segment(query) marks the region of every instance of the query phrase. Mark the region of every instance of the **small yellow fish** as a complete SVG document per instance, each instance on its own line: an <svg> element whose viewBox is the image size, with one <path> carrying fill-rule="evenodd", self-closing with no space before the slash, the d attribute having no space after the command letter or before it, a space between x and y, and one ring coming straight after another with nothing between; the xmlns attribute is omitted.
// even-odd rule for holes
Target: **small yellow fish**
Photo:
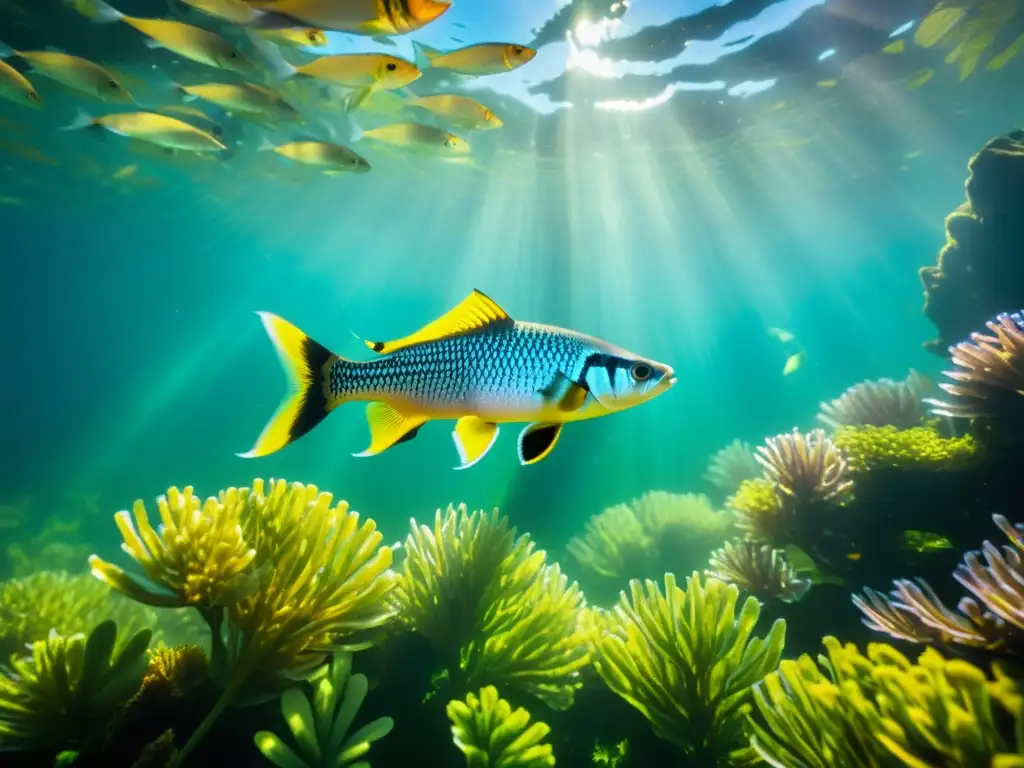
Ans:
<svg viewBox="0 0 1024 768"><path fill-rule="evenodd" d="M953 545L949 539L939 534L925 531L913 530L906 530L903 534L903 548L916 552L937 551L952 549Z"/></svg>
<svg viewBox="0 0 1024 768"><path fill-rule="evenodd" d="M392 55L356 53L321 57L297 68L292 67L290 72L348 88L358 89L347 106L348 111L354 110L372 93L379 90L393 90L404 88L423 74L413 63Z"/></svg>
<svg viewBox="0 0 1024 768"><path fill-rule="evenodd" d="M916 158L922 155L922 151L913 151L906 153L903 157L904 160L911 160Z"/></svg>
<svg viewBox="0 0 1024 768"><path fill-rule="evenodd" d="M0 96L14 103L36 109L41 109L43 105L40 97L30 82L18 71L0 59Z"/></svg>
<svg viewBox="0 0 1024 768"><path fill-rule="evenodd" d="M927 48L931 47L941 41L964 16L967 10L967 5L950 6L940 3L929 15L922 20L915 31L914 40L917 45Z"/></svg>
<svg viewBox="0 0 1024 768"><path fill-rule="evenodd" d="M150 38L153 47L163 47L193 61L214 67L229 70L246 77L257 77L261 69L232 45L216 34L204 29L175 21L151 18L138 18L124 15L101 0L86 0L95 7L95 15L90 18L99 23L124 22Z"/></svg>
<svg viewBox="0 0 1024 768"><path fill-rule="evenodd" d="M340 31L367 36L391 36L405 34L419 29L442 15L450 6L450 2L434 0L246 0L247 5L265 12L265 16L257 24L264 28L284 28L307 25L319 28Z"/></svg>
<svg viewBox="0 0 1024 768"><path fill-rule="evenodd" d="M437 94L420 97L413 97L408 101L409 105L424 109L440 117L454 127L467 131L496 129L502 127L503 123L491 110L473 99L464 96L452 94Z"/></svg>
<svg viewBox="0 0 1024 768"><path fill-rule="evenodd" d="M229 83L213 83L193 86L177 86L178 90L188 98L198 98L233 112L259 115L275 120L294 122L301 121L301 114L278 93L264 86L248 83L233 84Z"/></svg>
<svg viewBox="0 0 1024 768"><path fill-rule="evenodd" d="M905 43L903 39L899 39L885 46L882 50L883 53L888 54L899 54L904 52L905 48Z"/></svg>
<svg viewBox="0 0 1024 768"><path fill-rule="evenodd" d="M116 180L121 180L126 179L135 174L138 170L138 166L133 164L127 165L120 168L112 174L112 178Z"/></svg>
<svg viewBox="0 0 1024 768"><path fill-rule="evenodd" d="M908 90L915 90L921 87L930 81L935 76L935 69L923 69L915 73L910 79L908 83Z"/></svg>
<svg viewBox="0 0 1024 768"><path fill-rule="evenodd" d="M346 147L325 142L313 141L301 141L275 146L265 139L261 151L271 150L281 156L298 163L321 167L331 170L360 173L371 171L370 164L362 157Z"/></svg>
<svg viewBox="0 0 1024 768"><path fill-rule="evenodd" d="M365 401L371 438L368 448L356 456L374 456L414 437L423 424L432 420L457 420L453 434L462 470L479 462L495 443L501 423L527 422L518 439L519 460L524 466L543 460L555 447L564 424L604 416L640 405L670 389L677 382L671 367L575 332L550 326L514 321L496 302L476 290L453 309L410 335L393 341L365 341L379 357L365 362L348 360L330 352L287 321L266 311L258 313L290 381L288 394L244 458L273 454L309 431L342 403Z"/></svg>
<svg viewBox="0 0 1024 768"><path fill-rule="evenodd" d="M181 0L187 5L210 16L239 25L246 25L255 23L264 15L261 11L250 6L241 0Z"/></svg>
<svg viewBox="0 0 1024 768"><path fill-rule="evenodd" d="M845 556L847 560L854 561L854 562L859 561L862 557L861 553L853 552L849 553Z"/></svg>
<svg viewBox="0 0 1024 768"><path fill-rule="evenodd" d="M437 154L447 156L464 156L469 154L470 146L466 141L451 133L434 127L416 123L397 123L365 131L363 137L409 151L424 154Z"/></svg>
<svg viewBox="0 0 1024 768"><path fill-rule="evenodd" d="M505 43L486 43L472 45L445 53L413 41L413 45L417 52L423 55L432 67L438 69L446 69L463 75L481 76L501 73L517 69L532 60L536 55L536 51L524 46Z"/></svg>
<svg viewBox="0 0 1024 768"><path fill-rule="evenodd" d="M1021 34L1012 44L1001 53L996 56L987 63L986 69L990 71L996 71L1001 69L1024 49L1024 34Z"/></svg>
<svg viewBox="0 0 1024 768"><path fill-rule="evenodd" d="M215 137L220 137L224 135L224 127L200 110L186 105L166 105L158 107L156 111L183 119Z"/></svg>
<svg viewBox="0 0 1024 768"><path fill-rule="evenodd" d="M0 150L37 164L52 167L59 167L60 163L56 160L34 147L17 142L9 141L0 141Z"/></svg>
<svg viewBox="0 0 1024 768"><path fill-rule="evenodd" d="M783 372L783 376L787 376L797 371L801 366L805 357L805 352L801 350L788 358L784 366Z"/></svg>
<svg viewBox="0 0 1024 768"><path fill-rule="evenodd" d="M835 88L837 85L837 81L833 79L823 80L817 83L818 87L823 88Z"/></svg>
<svg viewBox="0 0 1024 768"><path fill-rule="evenodd" d="M133 98L111 73L103 67L85 59L60 52L50 51L17 51L0 42L0 58L16 56L31 65L32 71L56 81L71 88L113 103L128 104L133 103Z"/></svg>
<svg viewBox="0 0 1024 768"><path fill-rule="evenodd" d="M113 133L157 145L164 148L194 152L214 152L226 149L225 145L209 134L185 122L168 116L150 112L118 113L95 118L83 113L79 114L75 121L63 130L76 130L90 128L103 128Z"/></svg>
<svg viewBox="0 0 1024 768"><path fill-rule="evenodd" d="M326 33L322 30L315 28L286 28L282 29L258 29L253 31L274 44L297 48L314 47L324 47L327 43Z"/></svg>

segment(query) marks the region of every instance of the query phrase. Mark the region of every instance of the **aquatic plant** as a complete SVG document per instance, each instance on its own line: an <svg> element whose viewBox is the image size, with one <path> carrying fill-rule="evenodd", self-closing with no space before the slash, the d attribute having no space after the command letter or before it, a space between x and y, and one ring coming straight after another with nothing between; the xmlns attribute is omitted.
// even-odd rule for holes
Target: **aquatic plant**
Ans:
<svg viewBox="0 0 1024 768"><path fill-rule="evenodd" d="M145 666L145 652L150 640L150 630L143 630L119 641L116 623L104 620L87 635L79 633L64 636L54 633L31 644L29 656L11 658L8 669L0 669L0 750L42 747L52 750L79 747L102 734L111 716L138 689Z"/></svg>
<svg viewBox="0 0 1024 768"><path fill-rule="evenodd" d="M779 599L785 602L796 602L805 596L811 585L809 580L799 578L786 561L783 550L775 549L768 545L762 545L748 539L728 541L724 546L712 554L708 568L704 573L727 583L731 583L765 601Z"/></svg>
<svg viewBox="0 0 1024 768"><path fill-rule="evenodd" d="M782 661L778 669L753 687L758 717L751 717L753 750L770 765L815 768L897 768L902 765L923 768L965 768L969 766L1019 766L1024 749L1024 724L1021 693L1015 684L998 674L995 682L987 681L983 671L962 660L948 660L931 647L913 664L889 644L868 644L866 657L853 644L843 645L833 637L825 637L826 656L820 656L818 664L806 653L797 660ZM1004 736L1000 726L1008 712L1016 725Z"/></svg>
<svg viewBox="0 0 1024 768"><path fill-rule="evenodd" d="M242 537L241 514L246 504L248 489L230 489L221 493L220 498L208 498L204 504L189 485L182 492L173 486L157 500L161 524L159 533L151 526L143 500L136 500L131 514L124 510L113 516L124 541L122 547L144 571L156 589L95 555L88 560L95 577L140 603L161 607L193 606L202 609L228 605L253 592L258 586L255 570L251 567L257 553Z"/></svg>
<svg viewBox="0 0 1024 768"><path fill-rule="evenodd" d="M957 613L946 607L925 581L896 580L890 598L865 587L863 596L854 594L852 601L864 615L861 621L870 628L910 642L966 645L1018 655L1024 654L1024 561L1020 558L1024 550L1024 525L1011 525L1005 517L997 514L992 519L1013 545L999 548L985 540L981 553L968 552L953 577L974 596L960 599Z"/></svg>
<svg viewBox="0 0 1024 768"><path fill-rule="evenodd" d="M774 545L784 545L793 539L796 521L792 505L784 508L774 483L763 478L743 481L734 495L727 500L726 505L735 515L737 528L746 536L758 541Z"/></svg>
<svg viewBox="0 0 1024 768"><path fill-rule="evenodd" d="M578 672L588 661L587 646L579 618L584 596L575 582L571 586L557 564L547 564L544 550L537 550L528 536L516 536L516 531L498 511L468 513L465 505L436 511L433 527L411 522L411 531L403 547L405 555L392 602L403 626L429 639L441 657L457 689L495 684L514 686L561 710L571 705L578 684Z"/></svg>
<svg viewBox="0 0 1024 768"><path fill-rule="evenodd" d="M885 468L938 470L959 467L971 462L977 451L977 443L971 435L943 438L932 426L920 426L907 429L898 429L893 426L842 426L836 432L834 438L835 444L845 455L851 472L855 473Z"/></svg>
<svg viewBox="0 0 1024 768"><path fill-rule="evenodd" d="M164 647L149 651L149 659L143 679L143 687L158 685L168 687L175 695L181 695L200 684L208 678L210 673L208 657L203 649L197 645L188 644L171 647Z"/></svg>
<svg viewBox="0 0 1024 768"><path fill-rule="evenodd" d="M494 685L481 688L478 695L470 692L463 701L454 699L447 705L447 713L452 725L454 743L465 754L467 768L548 768L556 764L550 744L542 743L551 729L543 722L530 723L530 714L524 707L513 710L511 705L499 696Z"/></svg>
<svg viewBox="0 0 1024 768"><path fill-rule="evenodd" d="M189 490L182 494L171 488L159 504L165 525L159 534L148 525L142 503L135 503L137 531L125 512L117 516L126 548L163 591L153 588L95 557L92 561L94 574L137 600L169 606L188 604L197 608L211 627L211 672L224 685L220 699L174 760L180 766L227 706L278 689L283 681L309 676L333 651L366 647L395 613L387 597L394 584L390 548L380 546L382 538L371 519L362 522L343 500L332 506L332 495L300 483L254 480L252 490L231 488L200 506Z"/></svg>
<svg viewBox="0 0 1024 768"><path fill-rule="evenodd" d="M943 373L955 383L942 382L939 387L956 398L952 403L933 399L927 400L936 414L957 418L968 418L990 415L1010 399L1014 400L1024 395L1024 318L1019 311L1013 314L1002 313L985 324L993 335L976 332L970 335L970 339L950 347L952 362L958 369Z"/></svg>
<svg viewBox="0 0 1024 768"><path fill-rule="evenodd" d="M932 46L951 49L944 59L946 64L955 65L958 70L958 77L961 83L973 74L1004 30L1015 28L1014 18L1020 11L1020 4L1011 0L986 0L974 3L953 2L945 0L936 4L932 11L922 20L915 31L914 40L917 45L928 48ZM988 60L986 68L991 70L1000 69L1012 58L1022 45L1018 40Z"/></svg>
<svg viewBox="0 0 1024 768"><path fill-rule="evenodd" d="M733 524L733 519L715 510L707 496L700 494L677 494L652 490L626 504L615 505L589 520L582 537L573 537L567 545L567 553L582 568L594 575L613 580L655 571L660 573L673 564L702 561L713 547L721 542Z"/></svg>
<svg viewBox="0 0 1024 768"><path fill-rule="evenodd" d="M911 369L906 379L900 382L885 378L875 381L864 381L848 388L840 397L821 405L817 419L827 428L834 431L843 426L871 426L880 427L889 425L899 429L908 429L920 425L925 415L925 410L922 398L929 388L927 380Z"/></svg>
<svg viewBox="0 0 1024 768"><path fill-rule="evenodd" d="M154 612L127 599L85 573L76 575L60 572L42 571L29 576L14 578L0 584L0 659L5 659L12 653L21 651L32 642L46 638L52 630L64 637L86 632L108 618L122 628L121 638L134 635L140 629L154 626L157 617Z"/></svg>
<svg viewBox="0 0 1024 768"><path fill-rule="evenodd" d="M756 457L764 469L765 477L773 482L784 506L797 506L844 501L854 483L846 477L846 461L831 439L820 429L815 429L804 435L795 428L791 433L782 434L766 439L765 445L758 447Z"/></svg>
<svg viewBox="0 0 1024 768"><path fill-rule="evenodd" d="M298 687L288 688L281 697L281 713L292 735L293 747L271 731L258 731L254 737L255 745L265 757L280 768L339 768L347 766L368 768L368 762L355 762L366 755L372 744L387 735L393 729L394 721L389 717L379 718L347 736L368 691L368 680L363 674L350 675L352 658L350 653L335 653L329 665L314 681L311 697Z"/></svg>
<svg viewBox="0 0 1024 768"><path fill-rule="evenodd" d="M762 469L756 459L750 444L736 439L714 454L709 461L707 469L703 476L717 488L727 493L733 493L743 481L761 477Z"/></svg>
<svg viewBox="0 0 1024 768"><path fill-rule="evenodd" d="M926 348L944 358L950 345L962 340L1000 312L1024 306L1024 262L1016 257L1017 247L1024 237L1024 219L1019 215L1024 202L1024 131L1019 130L987 142L968 164L969 174L965 186L967 201L946 218L946 243L939 255L937 265L922 268L919 272L925 291L924 313L938 329L938 338L927 343Z"/></svg>
<svg viewBox="0 0 1024 768"><path fill-rule="evenodd" d="M656 582L631 580L629 596L624 591L613 612L587 621L592 630L594 666L609 688L636 708L650 721L656 734L676 744L696 764L723 764L727 761L742 762L749 756L744 708L749 701L751 687L777 666L784 645L785 621L776 620L766 637L751 637L760 613L760 603L753 597L746 598L737 614L738 588L711 577L704 580L695 571L689 578L685 590L678 588L674 575L666 573L664 593Z"/></svg>

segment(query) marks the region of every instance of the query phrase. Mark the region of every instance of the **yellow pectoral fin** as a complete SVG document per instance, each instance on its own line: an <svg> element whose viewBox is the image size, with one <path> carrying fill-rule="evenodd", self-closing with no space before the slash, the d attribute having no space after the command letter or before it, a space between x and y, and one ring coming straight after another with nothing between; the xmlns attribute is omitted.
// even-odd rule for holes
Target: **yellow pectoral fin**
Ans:
<svg viewBox="0 0 1024 768"><path fill-rule="evenodd" d="M452 434L460 459L461 464L455 469L466 469L478 462L490 449L496 440L499 433L499 428L497 424L485 421L475 416L466 416L458 420Z"/></svg>
<svg viewBox="0 0 1024 768"><path fill-rule="evenodd" d="M523 429L519 437L518 446L519 458L522 465L528 465L536 463L545 458L553 449L561 433L563 424L558 423L534 423Z"/></svg>
<svg viewBox="0 0 1024 768"><path fill-rule="evenodd" d="M551 383L544 389L539 392L544 398L546 404L554 405L558 410L568 412L578 411L586 401L589 390L559 372L554 377Z"/></svg>
<svg viewBox="0 0 1024 768"><path fill-rule="evenodd" d="M366 346L377 353L386 354L416 344L440 339L501 324L511 325L513 321L510 317L498 304L481 292L475 290L458 305L448 312L411 335L390 342L378 341L365 341Z"/></svg>
<svg viewBox="0 0 1024 768"><path fill-rule="evenodd" d="M417 431L428 419L422 416L402 414L391 406L381 402L373 402L367 405L366 414L371 436L370 446L364 451L353 455L357 457L366 457L376 455L401 442L411 440L415 435Z"/></svg>

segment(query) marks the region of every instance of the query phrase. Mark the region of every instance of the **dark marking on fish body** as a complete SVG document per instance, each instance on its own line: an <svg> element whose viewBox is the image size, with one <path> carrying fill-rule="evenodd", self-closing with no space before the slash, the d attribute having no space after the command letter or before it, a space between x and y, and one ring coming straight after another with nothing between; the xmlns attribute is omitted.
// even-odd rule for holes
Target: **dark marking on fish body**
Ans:
<svg viewBox="0 0 1024 768"><path fill-rule="evenodd" d="M319 423L329 411L326 387L319 384L326 377L333 377L335 367L331 366L330 370L326 370L328 363L333 356L331 352L307 336L303 342L302 357L306 362L313 384L305 388L303 401L296 414L295 419L289 429L289 442L294 441L308 432Z"/></svg>
<svg viewBox="0 0 1024 768"><path fill-rule="evenodd" d="M373 342L372 347L373 351L377 352L381 352L385 347L385 343L380 341L376 341L378 342Z"/></svg>

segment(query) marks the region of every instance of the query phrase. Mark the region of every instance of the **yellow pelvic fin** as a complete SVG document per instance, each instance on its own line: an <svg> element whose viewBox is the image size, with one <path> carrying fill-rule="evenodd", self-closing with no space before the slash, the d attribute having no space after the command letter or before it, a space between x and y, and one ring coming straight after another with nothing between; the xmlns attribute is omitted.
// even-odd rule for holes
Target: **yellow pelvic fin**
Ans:
<svg viewBox="0 0 1024 768"><path fill-rule="evenodd" d="M589 393L587 389L563 374L559 372L555 376L550 384L540 392L546 403L556 405L559 410L566 412L576 411L583 407Z"/></svg>
<svg viewBox="0 0 1024 768"><path fill-rule="evenodd" d="M348 113L352 113L365 102L366 99L376 90L374 86L369 86L354 92L346 102L344 110Z"/></svg>
<svg viewBox="0 0 1024 768"><path fill-rule="evenodd" d="M494 301L478 290L474 291L455 307L437 319L412 334L394 341L364 341L367 347L381 354L385 354L420 343L438 340L494 326L511 326L514 320Z"/></svg>
<svg viewBox="0 0 1024 768"><path fill-rule="evenodd" d="M361 453L352 454L357 457L366 457L379 454L397 444L412 439L418 430L428 419L422 416L403 414L388 404L380 402L372 402L367 405L366 412L371 438L370 446Z"/></svg>
<svg viewBox="0 0 1024 768"><path fill-rule="evenodd" d="M258 312L268 336L276 348L289 385L289 390L276 412L267 424L250 451L238 455L244 458L262 457L277 451L305 434L318 424L338 404L328 401L326 383L331 367L338 357L309 337L298 328L285 320L269 312Z"/></svg>
<svg viewBox="0 0 1024 768"><path fill-rule="evenodd" d="M523 429L519 436L518 447L519 458L522 465L528 465L536 463L547 457L556 444L561 433L563 424L557 423L536 423L529 425Z"/></svg>
<svg viewBox="0 0 1024 768"><path fill-rule="evenodd" d="M497 424L485 421L476 416L471 415L460 418L457 422L452 434L460 459L461 464L455 469L467 469L483 458L493 445L499 433L499 428Z"/></svg>

